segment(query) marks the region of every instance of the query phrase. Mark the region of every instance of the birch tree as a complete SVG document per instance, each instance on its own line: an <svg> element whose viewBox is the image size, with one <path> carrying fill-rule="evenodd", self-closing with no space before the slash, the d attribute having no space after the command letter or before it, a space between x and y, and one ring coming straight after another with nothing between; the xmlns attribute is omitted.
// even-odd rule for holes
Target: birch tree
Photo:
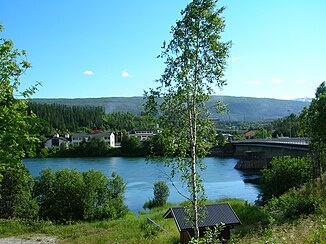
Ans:
<svg viewBox="0 0 326 244"><path fill-rule="evenodd" d="M159 117L159 121L165 141L165 155L167 165L171 168L172 178L177 172L181 172L181 180L187 186L190 196L186 196L191 206L187 209L190 216L189 220L193 226L195 238L199 238L199 211L201 202L205 197L202 181L198 172L206 168L201 160L209 151L211 138L215 136L213 125L210 121L208 110L205 105L213 92L215 87L222 88L226 83L223 76L231 42L223 42L221 36L225 26L224 18L220 17L225 7L216 8L218 0L192 0L181 13L182 18L171 29L172 39L167 43L163 43L162 52L159 57L165 59L166 66L161 78L157 80L158 87L145 92L147 100L145 108Z"/></svg>

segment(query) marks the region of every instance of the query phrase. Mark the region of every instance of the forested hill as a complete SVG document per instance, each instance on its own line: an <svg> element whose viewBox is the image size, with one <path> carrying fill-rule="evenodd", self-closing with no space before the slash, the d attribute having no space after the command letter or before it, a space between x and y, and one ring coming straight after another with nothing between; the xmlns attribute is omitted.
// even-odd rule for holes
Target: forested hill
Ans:
<svg viewBox="0 0 326 244"><path fill-rule="evenodd" d="M207 103L213 118L224 120L241 121L252 121L276 119L278 118L287 116L292 113L296 114L300 113L305 106L309 106L309 102L296 101L292 100L283 100L264 98L241 97L225 96L212 96L211 100ZM108 97L104 98L87 98L65 99L33 99L33 102L50 104L54 103L59 104L83 106L92 106L96 107L100 106L105 108L105 113L122 112L130 112L136 114L140 114L143 110L143 105L144 101L143 97ZM227 106L230 113L222 115L216 113L214 107L214 103L219 100L223 101Z"/></svg>

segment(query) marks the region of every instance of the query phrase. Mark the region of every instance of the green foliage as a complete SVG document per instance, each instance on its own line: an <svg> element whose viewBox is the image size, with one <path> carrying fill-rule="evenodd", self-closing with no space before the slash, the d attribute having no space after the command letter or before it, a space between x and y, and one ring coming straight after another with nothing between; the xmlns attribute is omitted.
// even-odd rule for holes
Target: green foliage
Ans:
<svg viewBox="0 0 326 244"><path fill-rule="evenodd" d="M30 102L28 105L28 109L34 113L45 122L49 128L43 131L44 135L51 136L54 134L48 134L55 130L59 132L63 133L67 131L71 131L75 132L81 130L85 128L92 129L98 129L103 128L104 120L103 122L103 117L105 113L103 107L77 106L71 106L60 104L52 103L54 104L45 104Z"/></svg>
<svg viewBox="0 0 326 244"><path fill-rule="evenodd" d="M12 236L21 237L25 237L31 241L31 236L38 237L40 234L48 236L55 237L59 242L70 243L142 243L146 244L161 243L168 243L175 244L179 243L179 233L172 219L166 220L162 218L167 209L171 205L160 208L157 208L148 212L144 215L142 214L135 216L135 214L130 212L125 216L119 219L113 220L106 220L91 222L74 222L67 224L59 224L49 221L44 221L26 222L18 219L4 220L0 220L0 238ZM146 219L147 215L167 231L162 231L147 223Z"/></svg>
<svg viewBox="0 0 326 244"><path fill-rule="evenodd" d="M301 115L301 120L304 126L306 132L309 136L311 140L310 146L311 146L313 153L314 176L319 177L323 172L326 168L326 122L325 124L326 118L326 89L325 82L322 82L316 91L315 97L312 101L309 107L304 110Z"/></svg>
<svg viewBox="0 0 326 244"><path fill-rule="evenodd" d="M154 197L153 199L146 202L144 204L143 208L147 208L150 209L155 207L159 207L165 205L169 196L170 192L169 188L166 183L167 182L161 181L159 181L154 183L153 192L154 190Z"/></svg>
<svg viewBox="0 0 326 244"><path fill-rule="evenodd" d="M142 153L141 144L140 139L136 136L124 136L122 139L121 143L121 147L122 151L125 155L141 155Z"/></svg>
<svg viewBox="0 0 326 244"><path fill-rule="evenodd" d="M229 96L211 95L209 100L206 105L215 121L218 120L222 123L244 123L242 124L267 120L274 120L288 116L290 111L295 114L299 114L305 106L309 106L311 102L306 102L290 100L283 100L267 98L241 97ZM131 130L156 129L156 121L153 128L143 127L143 119L141 118L144 108L143 109L144 100L142 96L138 97L115 97L93 98L78 98L70 99L66 98L46 99L33 99L32 101L36 103L53 104L62 104L70 106L93 107L104 107L107 115L111 118L107 120L107 116L104 116L104 121L106 129L117 131L125 129L130 126ZM227 105L229 113L217 114L216 113L215 105L217 101L221 101ZM134 121L132 123L123 120L123 118ZM118 115L116 119L116 114L122 114ZM144 121L148 121L145 117ZM247 125L245 129L248 129Z"/></svg>
<svg viewBox="0 0 326 244"><path fill-rule="evenodd" d="M221 199L217 202L228 202L241 221L242 225L245 226L254 226L258 224L261 225L267 225L269 222L268 218L269 216L264 210L263 208L256 205L251 204L246 201L238 199Z"/></svg>
<svg viewBox="0 0 326 244"><path fill-rule="evenodd" d="M171 41L163 44L162 51L160 57L165 59L166 68L158 82L158 87L145 93L147 100L145 107L147 111L159 117L159 124L163 131L162 135L166 138L165 155L169 157L173 156L177 159L172 165L172 177L176 171L181 171L181 180L187 185L190 195L189 199L192 205L191 210L195 236L198 236L198 199L204 199L204 190L199 176L196 167L205 168L200 159L208 154L214 138L214 124L209 120L210 113L206 106L215 85L222 88L226 81L222 79L231 42L222 43L221 35L225 26L224 19L220 16L225 8L216 9L217 0L192 0L181 13L183 17L170 29L173 36ZM220 103L216 102L213 107L217 108ZM171 164L171 159L166 162Z"/></svg>
<svg viewBox="0 0 326 244"><path fill-rule="evenodd" d="M206 228L205 232L203 237L199 238L194 238L194 237L187 243L192 244L217 244L224 243L225 240L219 236L225 227L224 225L218 225L213 228Z"/></svg>
<svg viewBox="0 0 326 244"><path fill-rule="evenodd" d="M123 202L123 195L125 188L122 178L113 173L112 178L108 179L103 173L92 170L82 173L75 170L69 170L68 168L54 172L50 169L45 169L41 171L40 175L36 180L36 193L40 207L40 218L63 222L81 220L90 220L113 219L121 217L126 214L127 209Z"/></svg>
<svg viewBox="0 0 326 244"><path fill-rule="evenodd" d="M49 155L49 150L46 146L45 148L42 148L38 154L39 157L44 158L48 157Z"/></svg>
<svg viewBox="0 0 326 244"><path fill-rule="evenodd" d="M265 207L267 214L268 212L277 224L282 223L297 219L303 215L307 215L315 213L320 214L325 214L326 204L326 189L325 184L326 174L324 174L322 179L320 178L308 183L304 184L304 186L300 188L292 188L286 193L282 195L278 198L271 199Z"/></svg>
<svg viewBox="0 0 326 244"><path fill-rule="evenodd" d="M262 170L261 187L260 201L264 204L273 197L278 197L290 189L294 187L299 187L312 179L312 172L311 163L308 158L292 158L288 156L283 157L274 158L271 163L271 168Z"/></svg>
<svg viewBox="0 0 326 244"><path fill-rule="evenodd" d="M227 138L221 133L218 133L218 135L216 137L217 146L219 147L223 147L227 142Z"/></svg>
<svg viewBox="0 0 326 244"><path fill-rule="evenodd" d="M166 183L167 182L161 181L159 181L154 183L154 201L158 203L159 206L163 206L166 202L168 198L170 193L169 188Z"/></svg>
<svg viewBox="0 0 326 244"><path fill-rule="evenodd" d="M0 121L0 163L4 163L17 164L21 163L21 159L27 155L33 156L38 139L34 136L39 128L37 124L37 119L35 115L27 111L27 105L25 100L17 99L17 97L28 98L33 94L37 87L34 86L24 91L20 91L20 78L31 65L23 59L26 57L26 52L15 49L12 41L0 37Z"/></svg>
<svg viewBox="0 0 326 244"><path fill-rule="evenodd" d="M302 124L299 118L299 117L292 113L292 114L286 117L282 118L276 120L271 123L271 127L273 131L272 137L276 138L284 136L288 137L292 137L305 136L305 134L302 129Z"/></svg>
<svg viewBox="0 0 326 244"><path fill-rule="evenodd" d="M84 155L91 156L105 156L107 155L110 148L109 144L104 140L100 138L92 137L94 138L90 138L90 140L82 142L78 148L76 149L79 151Z"/></svg>
<svg viewBox="0 0 326 244"><path fill-rule="evenodd" d="M278 198L272 198L268 203L266 208L273 218L277 223L281 223L299 218L302 215L307 215L313 213L315 210L315 201L312 195L307 196L299 192L293 187L290 191L283 195Z"/></svg>
<svg viewBox="0 0 326 244"><path fill-rule="evenodd" d="M310 243L324 243L326 239L326 221L322 219L320 221L321 223L316 229L313 234L312 239Z"/></svg>
<svg viewBox="0 0 326 244"><path fill-rule="evenodd" d="M153 131L156 127L156 121L151 116L147 115L140 115L138 116L134 114L130 113L114 112L116 113L112 113L106 114L106 115L104 119L105 121L104 123L106 128L113 131L120 131L125 130L129 131L136 130L149 130L153 129Z"/></svg>
<svg viewBox="0 0 326 244"><path fill-rule="evenodd" d="M0 187L0 218L5 218L16 217L26 219L33 219L37 218L38 214L38 207L36 199L32 194L34 184L33 180L26 169L22 164L12 165L4 165L2 164L0 168L0 174L2 175L2 179Z"/></svg>
<svg viewBox="0 0 326 244"><path fill-rule="evenodd" d="M260 127L256 130L256 132L253 138L255 138L256 140L256 138L260 139L271 138L272 136L271 131L267 130L266 128Z"/></svg>
<svg viewBox="0 0 326 244"><path fill-rule="evenodd" d="M28 107L29 111L33 111L38 117L42 119L44 124L43 127L42 134L49 136L52 136L55 131L62 133L69 131L75 132L80 131L84 131L88 129L104 129L114 131L120 131L125 130L129 131L134 130L142 130L155 129L157 123L154 118L148 115L137 115L130 113L117 112L106 114L103 106L88 106L82 103L78 105L59 104L60 100L59 100L49 104L45 103L33 102L28 103Z"/></svg>
<svg viewBox="0 0 326 244"><path fill-rule="evenodd" d="M154 137L149 138L144 142L144 146L146 151L146 155L147 155L150 157L163 156L166 154L166 150L165 148L168 142L168 138L166 138L163 134L159 133L159 134L152 136Z"/></svg>
<svg viewBox="0 0 326 244"><path fill-rule="evenodd" d="M15 49L12 41L1 37L0 40L0 217L5 218L15 217L28 218L36 218L38 209L36 202L32 195L31 190L33 186L33 181L21 161L26 156L34 156L36 147L38 140L34 135L38 133L39 127L37 117L32 113L28 112L26 101L18 98L29 99L32 94L37 90L35 85L23 91L20 90L20 78L31 65L26 60L26 51ZM0 34L3 29L2 25L0 25Z"/></svg>

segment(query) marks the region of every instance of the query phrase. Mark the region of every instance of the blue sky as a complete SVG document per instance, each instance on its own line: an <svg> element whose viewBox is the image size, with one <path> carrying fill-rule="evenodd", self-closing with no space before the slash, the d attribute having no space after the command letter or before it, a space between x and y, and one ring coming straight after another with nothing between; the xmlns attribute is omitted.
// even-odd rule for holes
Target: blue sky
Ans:
<svg viewBox="0 0 326 244"><path fill-rule="evenodd" d="M144 90L156 86L155 79L160 77L164 68L163 60L155 58L160 53L163 41L171 39L170 30L177 20L181 18L180 12L191 1L187 0L94 0L0 0L0 23L4 25L5 29L1 36L12 39L17 48L27 50L28 60L33 66L22 78L22 84L30 85L37 81L42 82L42 86L33 97L46 98L74 98L93 97L142 96ZM223 34L224 40L232 40L233 44L225 73L228 84L222 90L216 89L215 94L220 95L263 97L285 99L313 97L316 87L326 79L326 69L324 59L326 55L326 1L322 0L245 0L221 0L218 5L227 7L223 15L226 21L226 28Z"/></svg>

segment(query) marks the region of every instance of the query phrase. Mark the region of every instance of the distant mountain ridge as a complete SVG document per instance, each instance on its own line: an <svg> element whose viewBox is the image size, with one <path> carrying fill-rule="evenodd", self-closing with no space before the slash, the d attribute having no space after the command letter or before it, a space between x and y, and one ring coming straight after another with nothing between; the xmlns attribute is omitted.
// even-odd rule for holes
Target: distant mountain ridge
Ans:
<svg viewBox="0 0 326 244"><path fill-rule="evenodd" d="M212 114L212 118L228 121L249 121L272 120L290 115L292 113L297 114L301 112L304 107L308 107L311 103L307 101L283 100L267 98L241 97L227 96L223 96L213 95L207 104L207 106ZM63 98L49 99L43 98L36 98L32 100L33 102L50 104L54 103L59 104L82 106L100 106L104 107L106 113L121 112L129 112L135 114L140 114L143 110L144 98L139 96L140 97L114 97L92 98L77 98L73 99ZM214 104L219 100L226 104L229 111L229 113L221 114L217 114L214 108Z"/></svg>

